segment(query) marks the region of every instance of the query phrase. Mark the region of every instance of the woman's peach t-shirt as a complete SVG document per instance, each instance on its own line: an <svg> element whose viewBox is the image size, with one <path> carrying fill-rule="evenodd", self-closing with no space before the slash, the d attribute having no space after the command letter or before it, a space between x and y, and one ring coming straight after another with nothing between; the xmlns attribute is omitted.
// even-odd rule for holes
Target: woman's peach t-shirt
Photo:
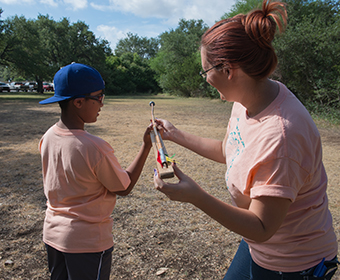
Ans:
<svg viewBox="0 0 340 280"><path fill-rule="evenodd" d="M225 176L227 187L231 195L234 204L247 209L251 199L262 196L289 198L292 202L286 217L277 232L267 242L259 243L246 239L253 259L260 266L270 270L292 272L303 270L313 266L320 262L323 257L329 260L337 255L337 242L332 223L332 219L328 206L328 201L326 192L327 184L327 177L322 161L322 150L320 136L315 124L305 107L298 100L283 84L279 83L280 89L278 97L263 111L253 118L248 117L246 108L238 103L234 104L225 141L225 150L227 169Z"/></svg>

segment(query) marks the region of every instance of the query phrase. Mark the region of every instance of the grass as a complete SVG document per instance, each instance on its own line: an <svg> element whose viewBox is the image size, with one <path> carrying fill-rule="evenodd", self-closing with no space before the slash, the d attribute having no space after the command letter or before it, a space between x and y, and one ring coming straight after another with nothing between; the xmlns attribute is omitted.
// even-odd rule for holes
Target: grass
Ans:
<svg viewBox="0 0 340 280"><path fill-rule="evenodd" d="M191 205L169 201L165 196L153 188L153 171L155 161L151 152L139 180L132 193L126 197L118 197L116 206L112 214L114 222L113 231L115 246L113 257L111 279L161 279L222 279L229 266L241 237L224 228ZM39 139L48 128L59 119L59 108L57 104L41 106L37 102L49 96L32 93L18 94L0 94L0 213L2 222L0 226L0 279L48 279L46 256L41 234L45 208L45 199L42 186L40 157L38 149ZM121 165L127 167L137 153L141 144L143 133L151 118L149 103L152 99L155 103L155 117L168 119L179 128L201 136L222 139L225 134L231 107L229 103L207 99L180 98L166 95L155 96L107 96L97 123L85 126L87 131L102 138L111 144ZM225 165L212 162L170 142L165 142L166 147L170 155L174 154L180 168L200 184L209 192L224 201L230 202L224 179ZM325 166L329 177L329 195L330 207L334 220L334 225L338 238L340 235L340 196L338 191L340 167L340 131L339 126L328 127L326 121L320 130L323 141ZM157 275L161 268L169 268L163 274ZM8 259L14 263L6 265ZM340 279L338 274L334 279Z"/></svg>
<svg viewBox="0 0 340 280"><path fill-rule="evenodd" d="M37 92L14 92L6 93L2 92L4 93L0 93L0 101L13 100L40 100L53 96L54 92L46 92L43 94L41 94Z"/></svg>

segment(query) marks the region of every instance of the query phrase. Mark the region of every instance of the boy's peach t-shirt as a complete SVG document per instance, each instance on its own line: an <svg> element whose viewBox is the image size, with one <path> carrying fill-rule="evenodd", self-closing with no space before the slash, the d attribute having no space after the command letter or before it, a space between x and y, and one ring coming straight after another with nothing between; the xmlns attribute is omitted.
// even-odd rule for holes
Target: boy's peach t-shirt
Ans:
<svg viewBox="0 0 340 280"><path fill-rule="evenodd" d="M319 133L309 113L299 101L283 84L279 83L280 89L278 97L263 111L253 118L248 117L246 108L238 103L234 103L225 142L224 152L226 156L227 171L225 175L227 187L231 195L234 204L247 209L251 199L263 196L289 198L292 202L286 217L277 232L267 242L259 243L245 239L249 245L252 258L260 266L270 270L292 272L303 270L313 266L320 262L324 256L328 261L337 255L337 242L332 223L332 219L328 206L328 201L326 192L327 184L327 178L322 161L322 147Z"/></svg>
<svg viewBox="0 0 340 280"><path fill-rule="evenodd" d="M115 206L116 196L113 192L125 190L131 182L127 173L123 170L114 154L113 148L105 141L82 130L66 130L54 125L44 134L39 145L42 161L44 192L47 199L47 206L43 232L43 241L47 244L62 252L73 253L98 252L105 250L113 246L112 227L112 220L110 216Z"/></svg>

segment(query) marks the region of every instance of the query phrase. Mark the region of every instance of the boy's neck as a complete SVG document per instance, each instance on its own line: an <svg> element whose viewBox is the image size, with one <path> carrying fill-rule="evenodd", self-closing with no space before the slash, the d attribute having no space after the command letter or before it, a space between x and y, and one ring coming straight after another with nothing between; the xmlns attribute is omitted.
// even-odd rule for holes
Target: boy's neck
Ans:
<svg viewBox="0 0 340 280"><path fill-rule="evenodd" d="M71 121L62 117L60 117L62 118L58 121L57 126L64 129L70 129L68 130L75 129L79 129L84 130L84 123L74 122L76 121Z"/></svg>

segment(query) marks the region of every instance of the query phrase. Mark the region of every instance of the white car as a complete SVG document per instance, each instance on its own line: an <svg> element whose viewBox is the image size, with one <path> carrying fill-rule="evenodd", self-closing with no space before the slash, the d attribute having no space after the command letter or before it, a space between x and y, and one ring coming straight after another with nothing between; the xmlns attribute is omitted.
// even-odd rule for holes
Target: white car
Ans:
<svg viewBox="0 0 340 280"><path fill-rule="evenodd" d="M36 90L37 90L37 83L35 82L26 82L25 85L26 88L27 86L27 89L31 91Z"/></svg>
<svg viewBox="0 0 340 280"><path fill-rule="evenodd" d="M21 90L25 91L23 90L25 90L24 84L21 82L11 82L9 85L11 90L14 90L18 92Z"/></svg>

